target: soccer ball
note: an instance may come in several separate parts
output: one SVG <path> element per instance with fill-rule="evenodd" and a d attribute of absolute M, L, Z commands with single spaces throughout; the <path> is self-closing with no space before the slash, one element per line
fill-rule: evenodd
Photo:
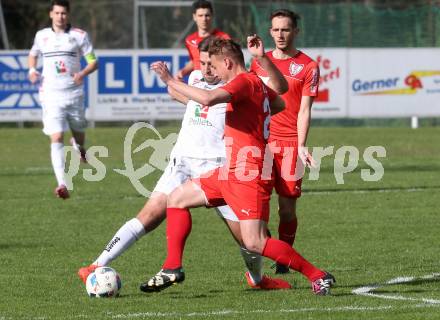
<path fill-rule="evenodd" d="M 87 292 L 90 297 L 99 297 L 97 298 L 106 297 L 114 297 L 118 296 L 121 288 L 121 282 L 119 274 L 112 268 L 108 267 L 97 267 L 88 277 L 86 281 L 86 288 Z"/>

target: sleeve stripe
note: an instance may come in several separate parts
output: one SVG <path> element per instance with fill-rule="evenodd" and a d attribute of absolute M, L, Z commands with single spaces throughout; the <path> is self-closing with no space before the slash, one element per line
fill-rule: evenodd
<path fill-rule="evenodd" d="M 89 64 L 97 60 L 97 59 L 94 53 L 92 52 L 87 54 L 84 57 L 87 63 Z"/>

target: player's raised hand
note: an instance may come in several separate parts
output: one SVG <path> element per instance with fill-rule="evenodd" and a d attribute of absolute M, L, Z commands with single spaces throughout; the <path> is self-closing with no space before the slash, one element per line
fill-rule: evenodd
<path fill-rule="evenodd" d="M 152 63 L 150 68 L 157 74 L 158 74 L 162 81 L 166 84 L 173 79 L 173 78 L 167 66 L 164 62 L 160 61 L 159 61 Z"/>
<path fill-rule="evenodd" d="M 310 168 L 311 167 L 316 167 L 316 162 L 308 151 L 307 147 L 299 147 L 298 150 L 298 155 L 304 165 Z"/>
<path fill-rule="evenodd" d="M 261 38 L 258 35 L 254 34 L 255 35 L 248 36 L 247 39 L 247 46 L 248 50 L 253 57 L 263 57 L 265 53 L 263 42 Z"/>

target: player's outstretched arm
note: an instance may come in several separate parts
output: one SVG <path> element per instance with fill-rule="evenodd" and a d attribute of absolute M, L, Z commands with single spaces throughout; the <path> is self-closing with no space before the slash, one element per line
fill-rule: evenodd
<path fill-rule="evenodd" d="M 260 37 L 255 34 L 247 37 L 247 46 L 249 51 L 253 58 L 257 60 L 261 67 L 268 73 L 269 79 L 268 86 L 272 89 L 279 94 L 284 94 L 288 89 L 288 84 L 286 80 L 282 74 L 278 69 L 266 55 L 265 52 L 263 43 Z"/>
<path fill-rule="evenodd" d="M 176 91 L 180 94 L 185 96 L 191 100 L 195 101 L 205 106 L 211 106 L 215 105 L 219 103 L 225 103 L 230 101 L 231 97 L 230 93 L 223 89 L 219 88 L 212 90 L 206 90 L 191 86 L 188 85 L 175 79 L 171 79 L 167 84 L 171 88 Z"/>
<path fill-rule="evenodd" d="M 219 88 L 212 90 L 205 90 L 191 86 L 187 84 L 177 80 L 173 78 L 166 65 L 164 62 L 155 62 L 151 64 L 151 69 L 157 73 L 163 82 L 178 93 L 186 97 L 203 105 L 209 106 L 221 103 L 229 102 L 231 96 L 226 90 Z"/>
<path fill-rule="evenodd" d="M 181 103 L 186 105 L 189 101 L 189 99 L 185 96 L 179 93 L 175 90 L 169 86 L 168 87 L 168 92 L 173 99 Z"/>

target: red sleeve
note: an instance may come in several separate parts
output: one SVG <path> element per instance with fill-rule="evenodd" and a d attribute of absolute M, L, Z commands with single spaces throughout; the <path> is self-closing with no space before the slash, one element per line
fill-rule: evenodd
<path fill-rule="evenodd" d="M 252 72 L 257 73 L 257 68 L 256 59 L 253 58 L 251 61 L 250 69 L 248 69 Z"/>
<path fill-rule="evenodd" d="M 316 62 L 315 63 L 314 61 L 309 63 L 306 67 L 307 69 L 305 74 L 304 83 L 302 91 L 302 96 L 317 96 L 318 92 L 319 78 L 320 75 L 319 68 Z"/>
<path fill-rule="evenodd" d="M 237 76 L 231 81 L 225 85 L 221 87 L 223 89 L 227 91 L 231 96 L 231 103 L 235 103 L 244 98 L 248 98 L 251 94 L 251 87 L 245 76 L 244 75 L 246 74 L 241 74 Z"/>

